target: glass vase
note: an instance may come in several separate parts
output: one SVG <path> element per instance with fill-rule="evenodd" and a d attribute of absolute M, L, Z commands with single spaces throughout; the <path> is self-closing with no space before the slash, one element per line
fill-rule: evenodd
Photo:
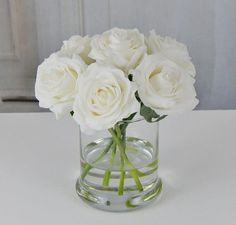
<path fill-rule="evenodd" d="M 76 184 L 76 190 L 79 196 L 89 204 L 103 210 L 114 211 L 126 211 L 147 205 L 156 199 L 162 188 L 162 182 L 158 175 L 158 123 L 148 123 L 142 120 L 131 121 L 118 123 L 114 128 L 101 132 L 97 132 L 92 135 L 86 135 L 80 132 L 81 173 Z"/>

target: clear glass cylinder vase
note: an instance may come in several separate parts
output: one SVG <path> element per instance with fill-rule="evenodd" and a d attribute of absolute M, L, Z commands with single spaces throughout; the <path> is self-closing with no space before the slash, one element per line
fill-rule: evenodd
<path fill-rule="evenodd" d="M 103 210 L 114 211 L 126 211 L 147 205 L 157 198 L 162 188 L 162 182 L 158 175 L 158 123 L 148 123 L 143 120 L 139 121 L 138 120 L 119 124 L 115 127 L 107 131 L 97 132 L 92 135 L 86 135 L 80 132 L 81 173 L 76 184 L 76 191 L 81 198 L 91 205 Z"/>

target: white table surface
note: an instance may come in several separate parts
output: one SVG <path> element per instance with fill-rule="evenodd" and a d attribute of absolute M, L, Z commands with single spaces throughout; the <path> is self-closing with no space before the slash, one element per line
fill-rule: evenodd
<path fill-rule="evenodd" d="M 236 225 L 236 111 L 198 111 L 173 118 L 164 119 L 160 127 L 160 174 L 164 182 L 164 187 L 161 199 L 150 206 L 136 211 L 125 213 L 114 213 L 97 210 L 83 203 L 75 193 L 75 181 L 78 175 L 79 163 L 78 128 L 72 119 L 67 119 L 56 121 L 51 113 L 44 113 L 0 114 L 0 225 L 121 225 L 139 225 L 143 224 L 154 225 Z"/>

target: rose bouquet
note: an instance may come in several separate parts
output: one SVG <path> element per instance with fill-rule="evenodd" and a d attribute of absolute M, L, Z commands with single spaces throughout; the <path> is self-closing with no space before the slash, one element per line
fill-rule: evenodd
<path fill-rule="evenodd" d="M 124 189 L 124 181 L 127 173 L 133 179 L 138 191 L 143 191 L 143 186 L 140 180 L 141 173 L 133 164 L 126 153 L 126 130 L 130 121 L 142 118 L 149 123 L 157 122 L 170 115 L 193 110 L 198 103 L 194 86 L 195 69 L 190 57 L 186 46 L 169 37 L 160 37 L 152 30 L 147 38 L 136 29 L 123 29 L 115 28 L 101 34 L 90 37 L 72 36 L 69 40 L 65 41 L 60 51 L 54 53 L 38 67 L 35 89 L 35 93 L 41 107 L 48 108 L 55 113 L 57 118 L 70 114 L 79 125 L 82 132 L 89 134 L 107 129 L 111 136 L 110 141 L 94 161 L 94 163 L 100 160 L 110 151 L 109 163 L 113 163 L 114 159 L 119 151 L 119 183 L 117 189 L 118 195 L 123 195 Z M 81 179 L 85 178 L 93 166 L 90 162 L 84 162 Z M 111 173 L 108 167 L 105 172 L 103 178 L 103 187 L 108 186 Z M 124 169 L 128 167 L 128 172 Z"/>

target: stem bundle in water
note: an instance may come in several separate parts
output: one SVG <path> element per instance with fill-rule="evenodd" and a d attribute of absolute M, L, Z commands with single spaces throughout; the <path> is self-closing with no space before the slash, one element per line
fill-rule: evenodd
<path fill-rule="evenodd" d="M 118 195 L 123 195 L 124 189 L 126 170 L 125 172 L 126 165 L 129 169 L 129 173 L 134 180 L 136 186 L 139 191 L 143 191 L 143 187 L 139 177 L 140 173 L 139 172 L 128 158 L 127 154 L 126 153 L 126 139 L 125 135 L 127 126 L 128 124 L 123 123 L 122 125 L 118 125 L 118 124 L 113 128 L 108 129 L 112 137 L 111 141 L 103 151 L 92 163 L 92 164 L 86 163 L 84 167 L 84 169 L 82 173 L 81 178 L 84 179 L 89 172 L 93 167 L 94 166 L 91 166 L 95 163 L 102 159 L 110 150 L 112 152 L 111 153 L 109 161 L 110 167 L 106 169 L 106 170 L 103 177 L 102 184 L 104 187 L 108 187 L 111 175 L 112 167 L 117 151 L 117 147 L 118 147 L 120 155 L 120 174 L 118 190 Z"/>

